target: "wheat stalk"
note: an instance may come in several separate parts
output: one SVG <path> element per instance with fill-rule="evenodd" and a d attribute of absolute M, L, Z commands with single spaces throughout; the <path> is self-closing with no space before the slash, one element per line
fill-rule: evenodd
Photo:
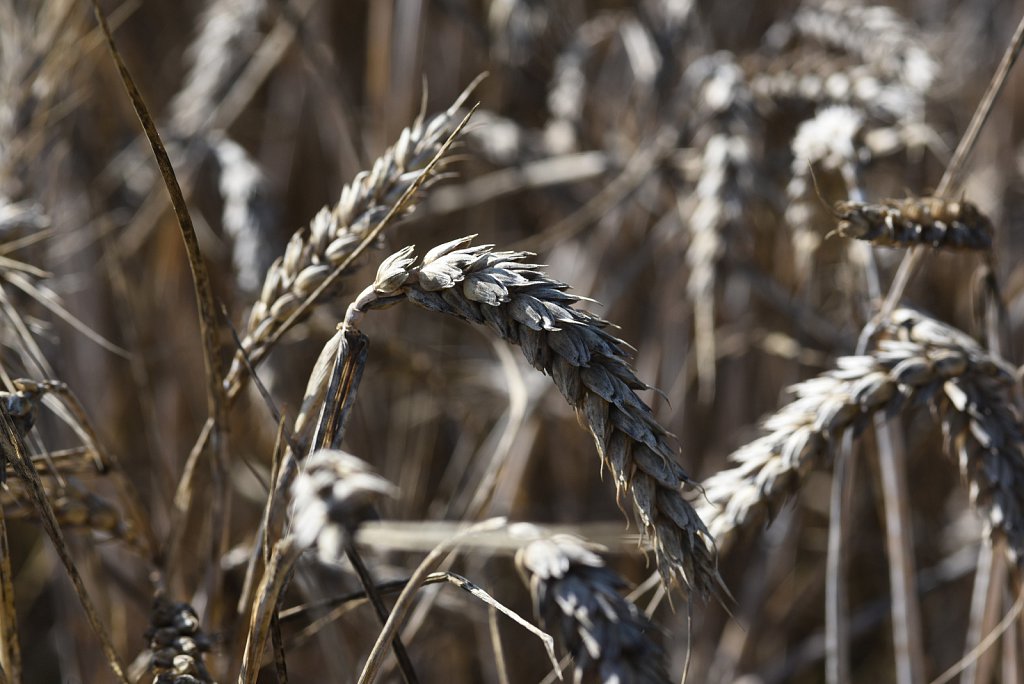
<path fill-rule="evenodd" d="M 666 684 L 669 680 L 664 664 L 664 651 L 650 638 L 655 626 L 638 608 L 619 593 L 626 584 L 604 561 L 597 552 L 605 549 L 570 535 L 564 534 L 533 540 L 516 552 L 515 563 L 525 583 L 529 586 L 535 612 L 542 627 L 558 634 L 565 644 L 575 663 L 575 682 L 591 681 L 604 683 L 627 682 L 638 684 Z"/>
<path fill-rule="evenodd" d="M 455 240 L 431 249 L 417 266 L 410 246 L 384 260 L 373 285 L 365 289 L 350 307 L 345 326 L 353 329 L 364 312 L 406 299 L 429 310 L 446 313 L 488 327 L 506 341 L 519 346 L 529 363 L 549 376 L 593 436 L 603 464 L 611 472 L 620 504 L 625 497 L 631 502 L 635 518 L 652 543 L 663 582 L 678 580 L 704 598 L 723 588 L 715 564 L 713 544 L 706 527 L 682 493 L 691 480 L 677 461 L 667 433 L 636 391 L 649 389 L 629 367 L 624 343 L 606 331 L 607 322 L 574 306 L 581 298 L 567 292 L 567 285 L 551 279 L 527 259 L 533 255 L 526 252 L 494 252 L 489 245 L 470 247 L 471 237 Z"/>
<path fill-rule="evenodd" d="M 736 465 L 705 480 L 706 499 L 697 506 L 718 543 L 724 546 L 739 530 L 757 525 L 783 505 L 798 490 L 810 472 L 821 467 L 846 430 L 860 431 L 877 412 L 896 413 L 920 401 L 931 403 L 940 421 L 948 450 L 955 455 L 969 487 L 972 504 L 986 515 L 989 536 L 1006 538 L 1010 554 L 1019 560 L 1024 550 L 1024 427 L 1013 400 L 1014 372 L 1006 363 L 984 351 L 975 341 L 963 333 L 907 308 L 895 311 L 878 348 L 868 355 L 839 358 L 835 369 L 791 388 L 797 398 L 763 422 L 768 433 L 735 451 L 729 459 Z"/>

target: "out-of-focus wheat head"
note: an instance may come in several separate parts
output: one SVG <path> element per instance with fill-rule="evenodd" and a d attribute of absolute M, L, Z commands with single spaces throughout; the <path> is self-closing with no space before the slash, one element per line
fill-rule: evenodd
<path fill-rule="evenodd" d="M 342 190 L 340 199 L 334 207 L 321 209 L 307 227 L 293 235 L 283 255 L 274 261 L 266 275 L 259 298 L 252 307 L 242 342 L 242 351 L 251 356 L 325 279 L 347 258 L 413 183 L 418 181 L 424 169 L 440 150 L 460 122 L 459 110 L 469 92 L 464 92 L 449 109 L 428 119 L 422 115 L 409 127 L 403 130 L 397 143 L 376 160 L 371 170 L 362 172 Z M 236 359 L 224 383 L 233 388 L 242 374 L 245 366 Z M 427 189 L 445 166 L 443 161 L 434 166 L 430 176 L 420 187 L 420 191 Z"/>
<path fill-rule="evenodd" d="M 529 542 L 515 554 L 516 566 L 530 590 L 535 612 L 543 625 L 557 634 L 564 641 L 575 663 L 574 681 L 629 682 L 648 684 L 669 682 L 664 663 L 664 651 L 651 638 L 656 630 L 652 622 L 632 603 L 620 595 L 625 583 L 604 561 L 598 553 L 602 549 L 570 535 L 555 535 Z"/>

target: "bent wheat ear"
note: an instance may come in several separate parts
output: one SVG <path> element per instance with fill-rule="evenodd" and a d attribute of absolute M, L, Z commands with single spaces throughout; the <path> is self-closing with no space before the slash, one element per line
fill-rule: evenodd
<path fill-rule="evenodd" d="M 427 120 L 421 117 L 402 132 L 397 143 L 376 160 L 371 170 L 362 172 L 343 190 L 336 206 L 322 208 L 309 225 L 294 234 L 284 252 L 270 267 L 265 278 L 259 300 L 253 305 L 242 342 L 242 353 L 254 359 L 277 330 L 302 303 L 344 261 L 407 190 L 417 182 L 421 172 L 437 154 L 462 120 L 459 110 L 469 94 L 468 88 L 448 110 Z M 233 391 L 244 377 L 245 363 L 236 358 L 224 383 Z M 432 168 L 430 177 L 420 186 L 421 193 L 437 180 L 445 164 L 444 158 Z M 407 214 L 415 206 L 411 204 L 404 209 Z"/>
<path fill-rule="evenodd" d="M 951 351 L 946 365 L 959 364 L 953 353 L 963 354 L 967 361 L 967 369 L 943 383 L 941 392 L 932 399 L 941 420 L 946 449 L 956 458 L 962 475 L 967 484 L 971 503 L 984 515 L 988 537 L 1005 539 L 1010 558 L 1020 566 L 1024 561 L 1024 421 L 1015 398 L 1016 374 L 1011 365 L 984 350 L 969 336 L 912 310 L 904 309 L 893 312 L 893 335 L 907 343 Z"/>
<path fill-rule="evenodd" d="M 667 433 L 636 391 L 649 389 L 628 365 L 625 343 L 607 332 L 607 322 L 574 306 L 581 298 L 567 292 L 568 286 L 548 277 L 539 266 L 526 261 L 534 255 L 526 252 L 495 252 L 490 245 L 468 246 L 471 237 L 452 241 L 430 250 L 416 267 L 408 247 L 383 262 L 375 284 L 365 290 L 350 308 L 346 324 L 352 328 L 365 310 L 386 306 L 403 297 L 425 308 L 489 327 L 504 340 L 519 346 L 529 363 L 549 376 L 592 434 L 603 464 L 612 474 L 620 503 L 628 498 L 639 526 L 652 541 L 662 579 L 668 584 L 677 579 L 704 598 L 724 589 L 715 564 L 712 538 L 682 491 L 692 481 L 677 461 Z"/>
<path fill-rule="evenodd" d="M 627 682 L 638 684 L 661 684 L 669 681 L 664 665 L 664 651 L 649 637 L 655 628 L 649 619 L 619 593 L 626 583 L 608 567 L 596 552 L 602 549 L 570 535 L 556 535 L 549 538 L 532 541 L 517 552 L 515 559 L 517 568 L 530 589 L 535 612 L 543 628 L 558 633 L 572 656 L 577 671 L 574 681 Z"/>
<path fill-rule="evenodd" d="M 707 500 L 697 506 L 719 544 L 725 546 L 740 529 L 758 525 L 797 492 L 810 472 L 821 467 L 846 430 L 859 431 L 876 412 L 897 413 L 916 401 L 929 401 L 941 423 L 948 450 L 956 456 L 969 487 L 972 504 L 986 515 L 989 536 L 1006 538 L 1011 556 L 1019 563 L 1024 554 L 1024 425 L 1013 401 L 1014 373 L 1007 364 L 985 352 L 972 338 L 957 330 L 909 309 L 896 310 L 877 349 L 867 355 L 839 358 L 837 368 L 792 387 L 797 399 L 765 420 L 767 434 L 740 448 L 729 457 L 737 466 L 719 472 L 704 483 Z"/>
<path fill-rule="evenodd" d="M 936 197 L 912 197 L 898 200 L 890 199 L 880 204 L 867 204 L 859 202 L 839 202 L 834 209 L 841 219 L 835 232 L 844 237 L 859 239 L 881 246 L 896 247 L 909 247 L 920 244 L 949 249 L 990 250 L 992 245 L 993 227 L 989 218 L 970 202 L 948 200 Z"/>

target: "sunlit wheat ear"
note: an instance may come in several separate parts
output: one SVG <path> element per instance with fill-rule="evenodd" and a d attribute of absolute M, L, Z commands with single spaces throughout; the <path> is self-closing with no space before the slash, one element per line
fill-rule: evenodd
<path fill-rule="evenodd" d="M 695 99 L 696 120 L 700 121 L 693 144 L 702 151 L 700 176 L 693 191 L 678 200 L 686 213 L 690 241 L 685 255 L 688 268 L 687 293 L 694 310 L 694 338 L 701 397 L 707 403 L 714 397 L 717 359 L 715 335 L 716 321 L 716 298 L 723 261 L 730 245 L 742 250 L 750 231 L 744 216 L 757 183 L 755 141 L 758 137 L 752 98 L 742 71 L 729 53 L 721 52 L 698 60 L 687 69 L 685 80 Z"/>
<path fill-rule="evenodd" d="M 901 121 L 918 118 L 923 106 L 923 94 L 878 72 L 876 68 L 849 56 L 839 56 L 821 49 L 803 47 L 772 56 L 757 55 L 744 61 L 751 88 L 762 111 L 769 113 L 778 110 L 805 110 L 811 107 L 838 105 L 852 106 L 872 116 Z"/>
<path fill-rule="evenodd" d="M 943 382 L 942 392 L 931 399 L 941 421 L 946 449 L 957 460 L 972 503 L 985 517 L 988 537 L 1006 539 L 1008 553 L 1017 564 L 1024 563 L 1024 423 L 1016 397 L 1016 373 L 1011 365 L 985 351 L 969 336 L 912 310 L 896 310 L 892 318 L 894 336 L 909 343 L 961 351 L 967 359 L 966 371 Z"/>
<path fill-rule="evenodd" d="M 815 222 L 821 209 L 821 201 L 816 194 L 812 169 L 817 168 L 835 172 L 859 163 L 861 155 L 866 152 L 861 140 L 865 118 L 863 112 L 843 105 L 823 108 L 812 118 L 801 123 L 791 144 L 793 159 L 791 166 L 792 175 L 786 189 L 789 202 L 785 212 L 786 225 L 792 232 L 796 271 L 800 277 L 807 277 L 814 267 L 813 257 L 822 240 L 822 232 Z"/>
<path fill-rule="evenodd" d="M 191 136 L 200 133 L 208 118 L 233 84 L 249 58 L 258 46 L 264 34 L 260 23 L 266 20 L 270 4 L 264 0 L 208 0 L 199 20 L 200 25 L 193 42 L 186 51 L 191 64 L 183 86 L 171 103 L 172 127 L 177 135 Z"/>
<path fill-rule="evenodd" d="M 933 197 L 911 197 L 897 200 L 890 199 L 878 204 L 844 201 L 836 204 L 835 211 L 840 219 L 835 232 L 840 236 L 862 240 L 885 247 L 908 247 L 923 245 L 944 249 L 958 249 L 982 251 L 991 249 L 994 230 L 991 221 L 973 203 Z"/>
<path fill-rule="evenodd" d="M 573 658 L 575 669 L 574 682 L 661 684 L 669 681 L 664 665 L 665 653 L 653 639 L 656 629 L 649 619 L 619 593 L 626 583 L 605 564 L 598 552 L 604 549 L 570 535 L 556 535 L 532 541 L 517 551 L 515 558 L 517 568 L 530 589 L 535 612 L 543 628 L 558 635 Z"/>
<path fill-rule="evenodd" d="M 600 456 L 615 482 L 619 503 L 630 502 L 636 520 L 653 545 L 662 579 L 669 585 L 675 579 L 704 598 L 722 588 L 709 533 L 682 491 L 691 481 L 677 461 L 668 434 L 636 392 L 650 388 L 630 369 L 625 343 L 608 333 L 606 321 L 574 307 L 582 298 L 567 292 L 568 286 L 548 277 L 526 252 L 494 252 L 490 246 L 467 246 L 472 238 L 463 238 L 433 248 L 417 266 L 410 246 L 387 258 L 379 268 L 375 284 L 364 290 L 350 308 L 346 323 L 354 328 L 363 312 L 407 299 L 427 309 L 449 314 L 473 323 L 484 324 L 503 339 L 520 347 L 528 362 L 548 375 L 592 434 Z"/>
<path fill-rule="evenodd" d="M 266 274 L 276 256 L 273 250 L 276 213 L 269 198 L 269 191 L 263 172 L 243 147 L 229 138 L 223 137 L 213 141 L 213 150 L 220 167 L 219 188 L 223 201 L 222 224 L 225 233 L 230 237 L 232 245 L 232 261 L 237 285 L 246 292 L 258 292 Z"/>
<path fill-rule="evenodd" d="M 175 603 L 159 596 L 155 601 L 151 615 L 150 626 L 146 633 L 152 655 L 153 684 L 213 684 L 214 680 L 210 674 L 203 660 L 204 654 L 210 650 L 212 641 L 203 633 L 196 611 L 188 603 Z"/>
<path fill-rule="evenodd" d="M 371 170 L 362 172 L 342 190 L 340 199 L 334 207 L 321 209 L 308 226 L 293 235 L 283 255 L 274 261 L 267 272 L 259 299 L 251 310 L 242 343 L 242 351 L 251 357 L 258 354 L 271 336 L 300 305 L 352 252 L 406 191 L 416 182 L 422 171 L 439 151 L 462 120 L 459 110 L 469 93 L 467 89 L 448 110 L 429 119 L 420 118 L 402 132 L 397 143 L 376 160 Z M 224 383 L 229 387 L 236 385 L 244 373 L 244 364 L 236 358 Z M 430 178 L 420 186 L 421 192 L 429 187 L 446 163 L 443 158 L 432 170 Z M 414 205 L 410 204 L 404 212 L 409 213 Z"/>
<path fill-rule="evenodd" d="M 1013 399 L 1014 373 L 1006 363 L 986 353 L 972 338 L 957 330 L 909 309 L 896 310 L 877 349 L 868 355 L 839 358 L 836 369 L 792 387 L 797 399 L 765 420 L 766 434 L 733 453 L 730 459 L 736 466 L 711 476 L 704 484 L 706 497 L 697 507 L 721 546 L 726 546 L 739 530 L 759 526 L 797 492 L 811 471 L 827 467 L 829 456 L 846 430 L 859 431 L 876 412 L 897 413 L 922 402 L 931 406 L 942 428 L 948 450 L 955 455 L 968 485 L 972 502 L 986 517 L 990 537 L 1004 537 L 1014 558 L 1020 559 L 1024 547 L 1024 428 Z"/>
<path fill-rule="evenodd" d="M 296 561 L 304 550 L 315 547 L 323 560 L 333 563 L 338 562 L 360 523 L 365 520 L 372 504 L 383 496 L 393 496 L 397 490 L 391 483 L 373 472 L 369 465 L 349 453 L 332 449 L 322 449 L 310 455 L 292 484 L 290 494 L 289 532 L 275 544 L 256 595 L 250 619 L 242 666 L 239 678 L 240 684 L 254 684 L 260 667 L 273 614 Z"/>
<path fill-rule="evenodd" d="M 312 454 L 305 460 L 301 471 L 292 485 L 291 529 L 299 546 L 303 548 L 316 547 L 321 558 L 327 562 L 338 562 L 342 556 L 348 540 L 361 522 L 367 518 L 375 501 L 386 496 L 397 496 L 397 488 L 387 480 L 374 472 L 370 465 L 358 458 L 341 450 L 323 449 Z"/>
<path fill-rule="evenodd" d="M 793 23 L 800 34 L 813 39 L 828 47 L 839 49 L 859 58 L 862 62 L 875 68 L 886 78 L 898 80 L 919 93 L 926 92 L 938 76 L 939 66 L 926 49 L 920 39 L 921 31 L 890 7 L 879 5 L 863 5 L 842 0 L 813 0 L 804 3 L 794 16 Z"/>

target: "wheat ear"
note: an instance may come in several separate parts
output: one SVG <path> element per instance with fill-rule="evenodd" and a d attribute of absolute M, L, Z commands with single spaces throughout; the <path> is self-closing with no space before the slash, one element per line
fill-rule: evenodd
<path fill-rule="evenodd" d="M 882 247 L 911 247 L 917 245 L 927 245 L 937 248 L 985 251 L 991 249 L 994 230 L 990 219 L 971 202 L 947 200 L 937 197 L 911 197 L 898 200 L 885 200 L 881 205 L 849 201 L 837 203 L 835 210 L 840 220 L 835 232 L 844 237 L 860 239 Z"/>
<path fill-rule="evenodd" d="M 174 603 L 161 596 L 155 599 L 149 628 L 146 633 L 152 653 L 151 667 L 154 675 L 153 684 L 213 684 L 214 680 L 204 663 L 203 654 L 209 651 L 212 645 L 210 639 L 203 633 L 198 616 L 192 606 L 186 603 Z"/>
<path fill-rule="evenodd" d="M 865 5 L 838 0 L 824 0 L 805 3 L 794 16 L 793 23 L 800 33 L 826 46 L 841 49 L 875 68 L 887 78 L 898 80 L 919 93 L 926 93 L 939 74 L 939 66 L 929 53 L 919 38 L 921 31 L 890 7 Z"/>
<path fill-rule="evenodd" d="M 275 544 L 258 591 L 251 617 L 243 661 L 238 684 L 251 684 L 256 681 L 273 614 L 295 562 L 304 550 L 315 545 L 321 557 L 331 562 L 340 560 L 342 551 L 348 546 L 358 526 L 366 517 L 373 502 L 384 495 L 393 495 L 397 490 L 392 484 L 374 472 L 369 465 L 354 456 L 338 450 L 322 449 L 310 455 L 292 485 L 290 515 L 291 531 Z"/>
<path fill-rule="evenodd" d="M 941 424 L 947 449 L 956 456 L 970 492 L 971 503 L 986 516 L 989 537 L 1005 537 L 1012 558 L 1024 558 L 1024 428 L 1013 399 L 1014 369 L 985 351 L 968 335 L 907 308 L 895 311 L 876 350 L 866 355 L 840 358 L 835 369 L 793 387 L 796 399 L 768 418 L 764 424 L 768 433 L 732 453 L 733 468 L 721 471 L 704 482 L 706 500 L 697 506 L 718 543 L 724 546 L 739 529 L 758 525 L 797 491 L 811 471 L 820 467 L 846 430 L 860 431 L 876 412 L 896 413 L 917 402 L 930 403 Z"/>
<path fill-rule="evenodd" d="M 505 340 L 520 347 L 528 362 L 548 375 L 593 435 L 604 466 L 612 473 L 619 501 L 629 499 L 638 524 L 652 542 L 661 576 L 667 585 L 677 579 L 704 598 L 723 589 L 715 563 L 713 543 L 704 524 L 682 492 L 691 480 L 677 461 L 667 433 L 636 392 L 650 387 L 638 379 L 628 364 L 625 343 L 607 332 L 607 322 L 574 306 L 582 298 L 567 292 L 568 286 L 548 277 L 538 266 L 527 261 L 533 255 L 525 252 L 494 252 L 490 245 L 468 247 L 471 237 L 455 240 L 430 250 L 417 266 L 410 246 L 389 257 L 380 265 L 375 282 L 351 304 L 345 325 L 354 328 L 363 312 L 407 299 L 429 310 L 446 313 L 473 323 L 484 324 Z"/>
<path fill-rule="evenodd" d="M 274 261 L 267 272 L 259 299 L 251 310 L 242 344 L 242 352 L 251 358 L 259 358 L 274 333 L 302 303 L 352 252 L 406 191 L 417 181 L 422 171 L 432 160 L 461 122 L 459 110 L 471 91 L 467 88 L 449 109 L 427 120 L 422 115 L 409 127 L 403 130 L 397 143 L 376 160 L 371 170 L 359 173 L 351 183 L 343 188 L 339 201 L 334 207 L 321 209 L 308 226 L 293 235 L 283 255 Z M 224 383 L 230 392 L 236 392 L 245 372 L 245 364 L 236 358 Z M 443 159 L 434 166 L 430 176 L 420 187 L 421 192 L 437 179 L 444 164 Z M 415 206 L 410 203 L 403 212 L 408 213 Z"/>
<path fill-rule="evenodd" d="M 271 4 L 263 0 L 210 0 L 201 14 L 195 40 L 187 49 L 186 54 L 191 63 L 182 88 L 171 101 L 172 126 L 176 134 L 191 137 L 203 129 L 211 112 L 227 93 L 264 36 L 261 25 L 267 18 Z"/>
<path fill-rule="evenodd" d="M 591 681 L 607 683 L 664 684 L 669 681 L 664 664 L 664 651 L 650 638 L 655 626 L 638 608 L 619 593 L 626 583 L 608 567 L 597 551 L 605 550 L 573 536 L 561 534 L 532 541 L 515 553 L 516 566 L 531 592 L 535 612 L 543 628 L 558 634 L 572 655 L 575 666 L 575 682 Z"/>

